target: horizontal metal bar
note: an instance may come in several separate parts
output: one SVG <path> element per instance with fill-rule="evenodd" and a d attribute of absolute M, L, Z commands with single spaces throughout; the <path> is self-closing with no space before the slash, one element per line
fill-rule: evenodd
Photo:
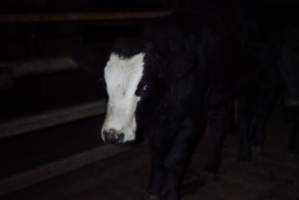
<path fill-rule="evenodd" d="M 5 69 L 7 72 L 5 73 L 15 78 L 16 78 L 29 75 L 40 74 L 45 74 L 52 73 L 60 71 L 71 70 L 78 68 L 78 66 L 76 62 L 70 57 L 56 57 L 54 58 L 41 58 L 33 60 L 25 61 L 0 62 L 0 71 L 1 73 L 1 69 Z M 0 75 L 3 74 L 2 72 Z"/>
<path fill-rule="evenodd" d="M 101 12 L 79 13 L 74 13 L 52 14 L 47 13 L 41 14 L 1 14 L 0 17 L 0 22 L 35 22 L 56 21 L 78 21 L 101 20 L 117 20 L 140 19 L 146 19 L 162 17 L 168 16 L 172 14 L 172 11 L 147 11 L 145 12 Z"/>
<path fill-rule="evenodd" d="M 129 149 L 129 147 L 108 145 L 103 145 L 88 151 L 71 156 L 61 160 L 55 161 L 40 167 L 26 171 L 22 173 L 13 175 L 12 176 L 2 180 L 0 180 L 0 195 L 4 195 L 17 190 L 23 189 L 32 185 L 48 179 L 80 168 L 97 161 L 105 159 L 125 151 Z"/>
<path fill-rule="evenodd" d="M 28 75 L 39 74 L 51 73 L 60 71 L 69 70 L 75 69 L 78 68 L 77 64 L 69 57 L 63 57 L 59 58 L 46 58 L 29 61 L 12 62 L 4 63 L 0 64 L 3 65 L 7 65 L 7 66 L 12 68 L 12 73 L 13 77 L 20 77 Z"/>
<path fill-rule="evenodd" d="M 20 119 L 17 119 L 0 124 L 0 139 L 14 136 L 27 133 L 33 131 L 70 122 L 102 114 L 105 112 L 105 100 L 98 100 L 100 101 L 91 102 L 69 107 L 40 113 L 32 116 L 28 116 Z"/>

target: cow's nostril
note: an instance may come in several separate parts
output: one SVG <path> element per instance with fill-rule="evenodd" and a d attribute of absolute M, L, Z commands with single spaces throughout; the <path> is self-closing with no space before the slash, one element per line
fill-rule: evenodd
<path fill-rule="evenodd" d="M 106 141 L 109 136 L 109 132 L 107 131 L 103 131 L 103 136 L 105 139 Z"/>
<path fill-rule="evenodd" d="M 117 131 L 114 129 L 112 128 L 107 131 L 109 135 L 113 135 L 117 134 Z"/>
<path fill-rule="evenodd" d="M 104 129 L 103 134 L 105 138 L 109 138 L 111 136 L 116 134 L 118 132 L 114 129 L 107 129 L 109 130 L 105 130 Z"/>
<path fill-rule="evenodd" d="M 111 129 L 103 131 L 103 135 L 105 139 L 105 142 L 110 143 L 116 144 L 123 143 L 124 139 L 124 133 L 119 132 L 114 129 Z"/>
<path fill-rule="evenodd" d="M 118 133 L 118 143 L 123 143 L 124 141 L 124 133 L 120 133 L 119 135 Z"/>

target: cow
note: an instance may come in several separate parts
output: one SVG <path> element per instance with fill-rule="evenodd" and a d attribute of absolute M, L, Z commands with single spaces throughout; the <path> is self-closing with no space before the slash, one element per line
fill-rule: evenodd
<path fill-rule="evenodd" d="M 296 55 L 297 51 L 298 29 L 293 17 L 294 13 L 290 12 L 286 15 L 281 16 L 281 6 L 277 7 L 267 7 L 257 6 L 252 7 L 248 6 L 243 8 L 242 23 L 243 38 L 242 43 L 242 48 L 250 64 L 255 66 L 259 69 L 255 76 L 256 80 L 247 85 L 249 88 L 243 93 L 238 96 L 238 111 L 240 131 L 240 145 L 239 156 L 240 160 L 251 160 L 254 152 L 258 153 L 262 153 L 266 136 L 265 132 L 265 128 L 274 110 L 278 106 L 283 107 L 288 114 L 288 120 L 292 126 L 292 130 L 289 137 L 289 152 L 294 154 L 296 147 L 296 141 L 298 129 L 297 125 L 298 117 L 298 78 L 299 76 L 297 68 L 298 59 Z M 259 152 L 252 151 L 258 147 Z M 291 11 L 289 7 L 286 8 Z"/>
<path fill-rule="evenodd" d="M 295 157 L 297 153 L 296 145 L 298 146 L 298 108 L 298 92 L 299 76 L 297 68 L 298 59 L 296 52 L 296 44 L 288 44 L 278 40 L 274 40 L 272 45 L 266 42 L 255 44 L 254 50 L 246 53 L 254 58 L 249 59 L 255 62 L 254 63 L 260 70 L 257 77 L 261 77 L 256 82 L 257 85 L 252 84 L 248 84 L 249 88 L 245 92 L 238 96 L 238 122 L 240 133 L 240 138 L 239 159 L 243 161 L 252 159 L 255 153 L 263 154 L 264 145 L 266 137 L 266 126 L 270 118 L 277 106 L 280 106 L 284 111 L 286 120 L 291 127 L 291 130 L 289 134 L 289 143 L 288 150 L 292 158 Z"/>
<path fill-rule="evenodd" d="M 294 42 L 290 43 L 287 40 L 284 44 L 281 50 L 281 55 L 279 64 L 283 81 L 284 91 L 282 95 L 283 97 L 283 105 L 286 111 L 287 115 L 286 115 L 288 123 L 291 128 L 289 136 L 289 141 L 288 148 L 289 154 L 291 158 L 298 158 L 299 152 L 298 146 L 299 138 L 299 129 L 298 125 L 299 117 L 299 73 L 298 66 L 299 62 L 298 57 L 298 44 Z M 292 40 L 291 39 L 288 33 L 288 40 Z M 297 29 L 295 32 L 298 33 Z"/>
<path fill-rule="evenodd" d="M 129 143 L 136 140 L 139 134 L 143 134 L 147 141 L 151 156 L 151 173 L 147 191 L 150 195 L 150 199 L 171 200 L 180 200 L 180 186 L 193 151 L 200 139 L 205 133 L 212 148 L 208 151 L 210 159 L 207 165 L 208 171 L 217 172 L 221 163 L 221 152 L 224 138 L 233 114 L 231 110 L 233 104 L 238 100 L 238 111 L 240 131 L 240 157 L 245 160 L 250 159 L 252 145 L 262 134 L 263 128 L 274 106 L 277 94 L 276 87 L 272 87 L 272 83 L 277 81 L 277 74 L 284 74 L 271 69 L 276 63 L 287 63 L 291 60 L 287 51 L 274 48 L 270 45 L 250 40 L 253 34 L 238 29 L 232 18 L 228 19 L 208 9 L 191 17 L 173 17 L 169 19 L 159 20 L 158 25 L 149 25 L 140 37 L 128 37 L 117 39 L 110 52 L 109 58 L 104 67 L 103 74 L 108 99 L 105 119 L 100 132 L 100 136 L 104 142 L 115 144 Z M 285 65 L 281 64 L 277 67 L 286 71 Z M 95 65 L 99 65 L 95 55 Z M 245 23 L 245 29 L 250 27 Z M 261 37 L 259 32 L 256 37 Z"/>
<path fill-rule="evenodd" d="M 138 130 L 142 130 L 148 144 L 151 156 L 151 172 L 148 190 L 149 196 L 164 200 L 180 200 L 180 186 L 187 166 L 195 146 L 205 131 L 214 148 L 210 148 L 211 158 L 209 168 L 217 170 L 221 161 L 221 148 L 228 120 L 231 118 L 230 110 L 235 92 L 236 82 L 240 76 L 239 72 L 245 70 L 239 66 L 239 53 L 237 37 L 233 28 L 225 23 L 221 17 L 207 12 L 192 18 L 197 20 L 196 24 L 178 18 L 162 20 L 158 25 L 149 25 L 142 36 L 138 38 L 121 38 L 116 41 L 104 69 L 104 77 L 108 99 L 105 119 L 100 134 L 103 141 L 107 143 L 120 144 L 131 142 L 136 139 Z"/>
<path fill-rule="evenodd" d="M 247 46 L 243 48 L 247 57 L 246 61 L 250 61 L 250 65 L 254 66 L 258 69 L 253 76 L 256 79 L 245 85 L 246 89 L 240 92 L 237 98 L 238 104 L 237 102 L 238 123 L 240 136 L 239 153 L 238 160 L 245 161 L 251 160 L 254 156 L 259 154 L 262 155 L 264 151 L 264 146 L 266 135 L 266 127 L 275 109 L 280 102 L 282 89 L 282 81 L 280 76 L 278 60 L 279 56 L 279 50 L 280 49 L 266 43 L 259 43 L 247 41 Z"/>

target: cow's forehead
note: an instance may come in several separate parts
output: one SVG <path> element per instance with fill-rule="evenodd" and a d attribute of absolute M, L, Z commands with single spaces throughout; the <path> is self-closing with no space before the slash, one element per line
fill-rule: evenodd
<path fill-rule="evenodd" d="M 115 53 L 112 53 L 105 67 L 105 79 L 107 86 L 108 93 L 113 93 L 111 92 L 117 93 L 121 92 L 126 93 L 134 93 L 143 75 L 144 67 L 144 53 L 139 53 L 134 55 L 130 57 L 123 57 Z"/>

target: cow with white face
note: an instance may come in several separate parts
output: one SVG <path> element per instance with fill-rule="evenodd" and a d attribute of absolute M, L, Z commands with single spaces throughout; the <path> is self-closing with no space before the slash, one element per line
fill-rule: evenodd
<path fill-rule="evenodd" d="M 203 130 L 202 122 L 212 122 L 207 125 L 210 132 L 215 136 L 212 141 L 215 145 L 220 146 L 226 114 L 226 110 L 228 103 L 226 82 L 221 82 L 218 78 L 224 78 L 225 74 L 220 71 L 215 74 L 217 78 L 212 77 L 211 70 L 221 70 L 228 66 L 228 58 L 223 56 L 232 45 L 223 47 L 222 35 L 216 37 L 205 34 L 185 32 L 173 25 L 168 25 L 153 30 L 141 39 L 121 39 L 117 41 L 104 68 L 104 76 L 108 98 L 106 116 L 101 131 L 101 139 L 106 143 L 121 144 L 136 140 L 137 129 L 141 129 L 148 142 L 152 159 L 152 167 L 148 192 L 162 200 L 176 200 L 180 198 L 179 188 L 187 163 L 197 141 Z M 218 43 L 222 48 L 217 48 Z M 206 120 L 201 120 L 206 116 Z"/>
<path fill-rule="evenodd" d="M 136 138 L 136 130 L 137 126 L 135 113 L 140 97 L 136 95 L 136 91 L 141 80 L 143 75 L 144 67 L 144 53 L 140 53 L 126 57 L 123 56 L 116 53 L 112 53 L 106 66 L 104 70 L 104 77 L 105 79 L 108 97 L 107 114 L 102 128 L 101 135 L 103 140 L 109 143 L 123 143 L 131 141 Z"/>
<path fill-rule="evenodd" d="M 104 69 L 104 76 L 106 87 L 106 91 L 108 98 L 106 113 L 106 116 L 101 131 L 101 139 L 107 143 L 111 143 L 120 144 L 135 141 L 137 129 L 140 124 L 140 120 L 138 118 L 137 110 L 139 110 L 141 102 L 144 102 L 145 98 L 149 92 L 149 88 L 150 82 L 145 74 L 149 70 L 146 67 L 146 58 L 148 55 L 146 44 L 143 40 L 128 38 L 123 38 L 116 41 L 109 58 Z"/>

